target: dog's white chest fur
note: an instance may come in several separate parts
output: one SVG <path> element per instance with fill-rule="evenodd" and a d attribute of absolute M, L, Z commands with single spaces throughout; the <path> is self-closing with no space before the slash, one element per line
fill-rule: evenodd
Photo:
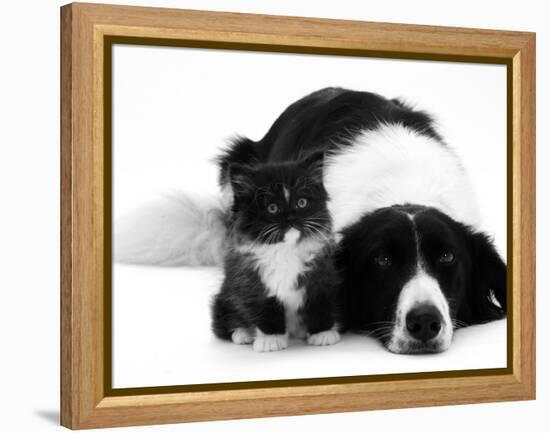
<path fill-rule="evenodd" d="M 298 241 L 299 234 L 295 229 L 291 229 L 285 236 L 285 241 L 274 244 L 268 244 L 256 246 L 240 246 L 239 251 L 250 253 L 254 258 L 260 277 L 270 296 L 274 296 L 284 305 L 287 312 L 296 311 L 303 305 L 305 294 L 305 289 L 298 286 L 298 277 L 306 271 L 311 261 L 323 245 L 321 241 L 310 239 Z"/>

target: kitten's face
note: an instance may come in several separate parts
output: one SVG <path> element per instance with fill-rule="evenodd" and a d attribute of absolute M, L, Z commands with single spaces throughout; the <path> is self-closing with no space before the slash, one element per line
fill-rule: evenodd
<path fill-rule="evenodd" d="M 317 237 L 326 240 L 331 230 L 330 218 L 326 206 L 328 197 L 322 182 L 322 155 L 315 154 L 305 160 L 295 163 L 271 164 L 251 166 L 233 165 L 230 169 L 230 178 L 234 194 L 233 210 L 235 218 L 235 227 L 238 232 L 255 242 L 272 244 L 290 240 L 297 237 L 299 241 L 307 237 Z"/>

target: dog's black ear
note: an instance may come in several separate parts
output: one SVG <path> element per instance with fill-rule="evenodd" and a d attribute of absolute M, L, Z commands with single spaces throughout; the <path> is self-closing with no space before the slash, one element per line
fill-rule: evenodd
<path fill-rule="evenodd" d="M 505 316 L 507 308 L 507 269 L 505 264 L 496 250 L 490 238 L 486 234 L 475 232 L 470 232 L 467 236 L 467 242 L 472 262 L 472 272 L 467 303 L 466 311 L 470 317 L 464 317 L 465 321 L 472 323 L 482 323 L 502 318 Z"/>

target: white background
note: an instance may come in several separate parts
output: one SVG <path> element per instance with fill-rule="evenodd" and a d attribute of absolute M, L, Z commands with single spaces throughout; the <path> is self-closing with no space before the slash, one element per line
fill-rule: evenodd
<path fill-rule="evenodd" d="M 4 431 L 59 432 L 57 425 L 59 390 L 59 100 L 59 1 L 7 2 L 0 9 L 4 18 L 1 30 L 3 54 L 0 83 L 2 115 L 1 141 L 4 151 L 0 164 L 3 197 L 2 228 L 2 313 L 0 317 L 3 338 L 1 372 L 3 414 L 0 423 Z M 508 432 L 545 429 L 535 426 L 547 422 L 547 409 L 550 403 L 548 366 L 550 361 L 546 332 L 550 327 L 548 315 L 549 295 L 545 288 L 550 282 L 544 268 L 550 257 L 542 241 L 548 238 L 548 227 L 545 222 L 550 218 L 548 196 L 543 186 L 550 182 L 547 168 L 550 136 L 547 120 L 549 114 L 548 93 L 549 60 L 550 39 L 544 2 L 525 0 L 519 4 L 515 1 L 410 2 L 400 1 L 368 3 L 346 0 L 336 2 L 278 1 L 196 1 L 124 2 L 128 4 L 152 5 L 324 17 L 537 31 L 538 59 L 537 83 L 538 103 L 538 180 L 538 286 L 543 289 L 538 291 L 538 401 L 326 415 L 134 428 L 127 431 L 174 432 L 269 432 L 314 430 L 332 432 L 345 426 L 347 431 L 379 431 L 388 429 L 424 432 L 445 430 L 449 432 L 490 430 Z"/>
<path fill-rule="evenodd" d="M 218 171 L 214 160 L 229 137 L 238 133 L 259 141 L 286 106 L 310 92 L 329 86 L 375 91 L 389 98 L 399 96 L 434 115 L 444 139 L 458 154 L 477 192 L 486 232 L 494 237 L 499 250 L 506 255 L 506 70 L 504 65 L 494 65 L 328 56 L 117 45 L 113 54 L 113 193 L 114 231 L 126 222 L 116 218 L 144 201 L 155 199 L 167 191 L 182 189 L 197 195 L 219 195 L 217 183 Z M 395 356 L 365 337 L 346 334 L 341 343 L 331 347 L 308 347 L 298 341 L 283 353 L 257 354 L 248 347 L 226 344 L 214 338 L 210 330 L 209 302 L 221 279 L 220 269 L 162 268 L 114 265 L 113 274 L 113 387 L 128 387 L 371 374 L 480 368 L 497 368 L 506 366 L 506 321 L 457 332 L 456 342 L 443 354 L 424 356 Z M 135 227 L 136 235 L 147 227 Z"/>

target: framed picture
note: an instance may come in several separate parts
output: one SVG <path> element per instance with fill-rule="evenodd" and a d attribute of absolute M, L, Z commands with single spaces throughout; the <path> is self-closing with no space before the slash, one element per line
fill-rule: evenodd
<path fill-rule="evenodd" d="M 61 8 L 61 424 L 74 429 L 531 399 L 535 399 L 535 37 L 532 33 L 72 3 Z"/>

